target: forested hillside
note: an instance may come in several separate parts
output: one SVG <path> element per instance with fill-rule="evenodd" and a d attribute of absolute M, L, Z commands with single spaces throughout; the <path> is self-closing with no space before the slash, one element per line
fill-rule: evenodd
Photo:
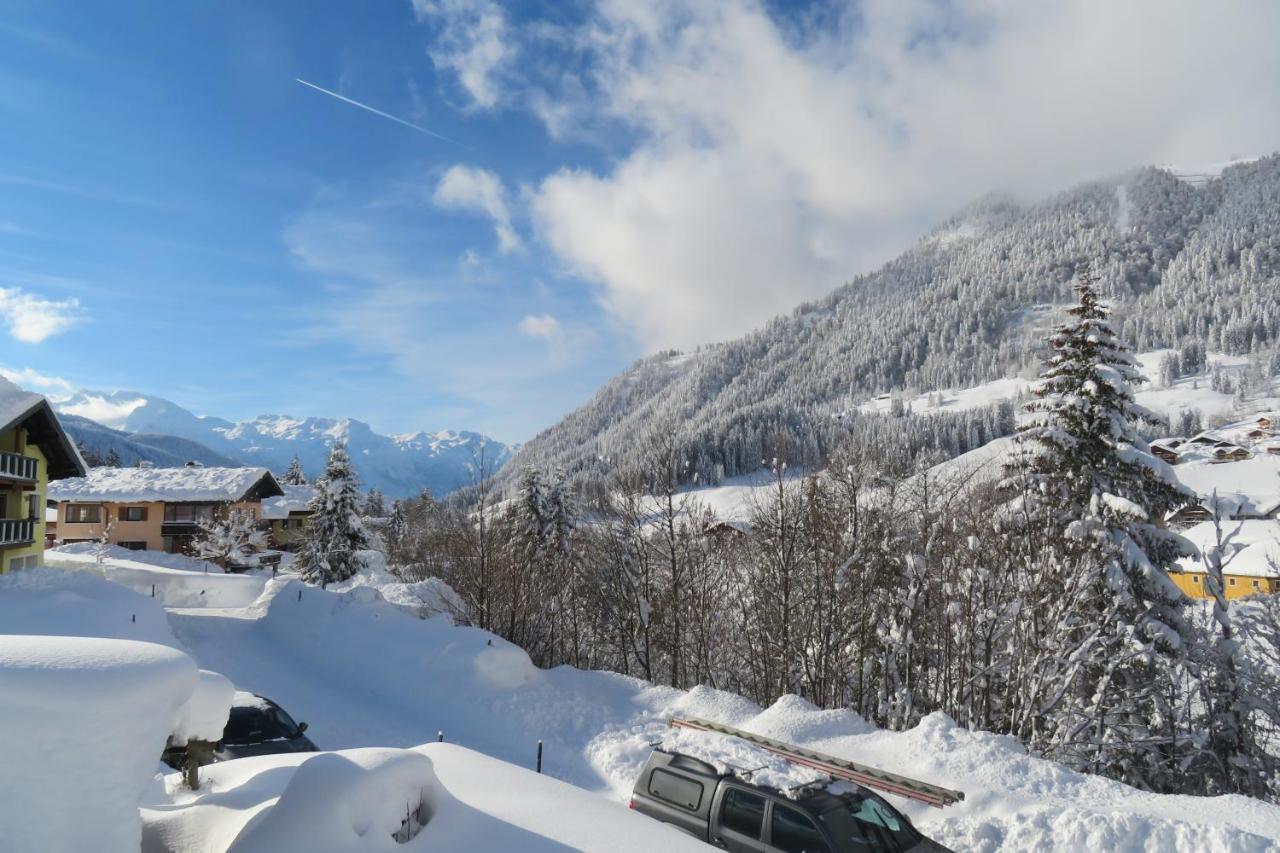
<path fill-rule="evenodd" d="M 954 454 L 978 445 L 1012 426 L 1004 410 L 910 418 L 910 422 L 854 413 L 855 404 L 875 394 L 960 387 L 1006 376 L 1034 374 L 1046 330 L 1069 297 L 1073 273 L 1091 264 L 1125 337 L 1141 350 L 1198 342 L 1213 350 L 1267 357 L 1280 329 L 1280 155 L 1230 167 L 1217 179 L 1197 187 L 1154 167 L 1082 186 L 1031 206 L 995 196 L 977 201 L 886 266 L 737 340 L 705 347 L 694 353 L 663 352 L 641 360 L 599 390 L 592 400 L 527 443 L 499 480 L 509 486 L 525 467 L 562 468 L 575 480 L 644 467 L 673 440 L 688 463 L 680 478 L 705 482 L 758 469 L 765 458 L 782 457 L 794 464 L 824 464 L 833 448 L 862 432 Z"/>

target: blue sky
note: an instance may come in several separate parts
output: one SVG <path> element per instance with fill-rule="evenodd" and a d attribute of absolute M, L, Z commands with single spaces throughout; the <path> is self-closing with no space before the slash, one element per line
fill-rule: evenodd
<path fill-rule="evenodd" d="M 9 334 L 0 336 L 0 368 L 38 390 L 125 388 L 164 396 L 197 412 L 237 418 L 268 412 L 359 417 L 385 432 L 468 427 L 512 442 L 552 423 L 639 355 L 669 347 L 688 348 L 741 333 L 889 258 L 970 198 L 992 189 L 1035 195 L 1140 163 L 1207 162 L 1280 148 L 1274 102 L 1280 66 L 1266 40 L 1274 3 L 1223 13 L 1162 14 L 1157 2 L 1120 15 L 1086 2 L 1031 16 L 1014 2 L 963 14 L 947 3 L 895 3 L 495 2 L 491 0 L 380 0 L 376 2 L 68 3 L 0 1 L 0 296 Z M 298 77 L 453 140 L 427 135 L 297 83 Z"/>

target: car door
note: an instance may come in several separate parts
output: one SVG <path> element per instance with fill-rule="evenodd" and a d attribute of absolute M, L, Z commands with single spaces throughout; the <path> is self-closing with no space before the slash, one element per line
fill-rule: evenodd
<path fill-rule="evenodd" d="M 831 853 L 831 848 L 821 830 L 807 813 L 779 802 L 775 800 L 771 802 L 768 824 L 769 830 L 764 848 L 767 853 Z"/>
<path fill-rule="evenodd" d="M 734 853 L 761 853 L 764 849 L 761 841 L 766 809 L 766 798 L 761 794 L 731 785 L 725 789 L 719 805 L 719 811 L 713 824 L 712 842 Z"/>

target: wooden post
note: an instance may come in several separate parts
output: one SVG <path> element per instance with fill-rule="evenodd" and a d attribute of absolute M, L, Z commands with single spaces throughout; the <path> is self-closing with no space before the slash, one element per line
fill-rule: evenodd
<path fill-rule="evenodd" d="M 444 742 L 444 735 L 442 730 L 439 730 L 437 736 L 437 742 Z"/>
<path fill-rule="evenodd" d="M 536 772 L 540 774 L 542 770 L 543 744 L 543 740 L 537 740 Z"/>

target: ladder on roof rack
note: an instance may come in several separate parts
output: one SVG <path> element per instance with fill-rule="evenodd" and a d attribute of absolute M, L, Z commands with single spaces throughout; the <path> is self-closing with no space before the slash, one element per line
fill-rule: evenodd
<path fill-rule="evenodd" d="M 796 746 L 732 727 L 696 718 L 672 718 L 669 723 L 671 727 L 719 733 L 743 739 L 794 764 L 816 770 L 837 779 L 848 781 L 920 802 L 939 808 L 962 801 L 965 796 L 963 792 L 929 784 L 912 778 Z"/>

